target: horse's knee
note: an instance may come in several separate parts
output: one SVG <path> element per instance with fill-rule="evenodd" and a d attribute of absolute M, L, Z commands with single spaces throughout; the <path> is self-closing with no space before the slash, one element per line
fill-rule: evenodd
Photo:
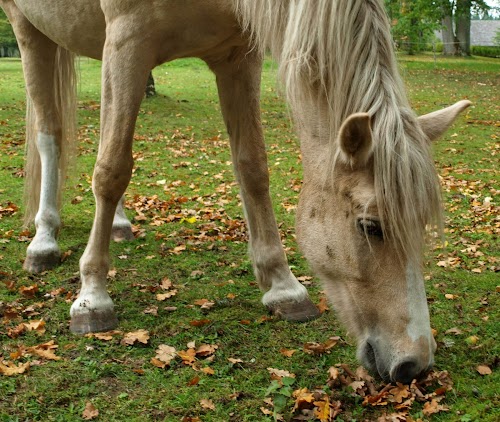
<path fill-rule="evenodd" d="M 128 159 L 124 159 L 118 163 L 116 162 L 104 162 L 104 160 L 99 160 L 95 166 L 93 176 L 93 189 L 96 199 L 100 199 L 111 202 L 116 205 L 120 199 L 127 187 L 131 177 L 133 164 L 132 158 Z"/>

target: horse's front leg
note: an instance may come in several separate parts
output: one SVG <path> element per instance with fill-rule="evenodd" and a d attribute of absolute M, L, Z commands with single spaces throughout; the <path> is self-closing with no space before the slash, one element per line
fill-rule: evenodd
<path fill-rule="evenodd" d="M 93 190 L 96 201 L 95 217 L 88 244 L 80 261 L 81 287 L 79 296 L 71 307 L 71 331 L 78 333 L 104 331 L 114 328 L 117 324 L 113 303 L 106 289 L 106 279 L 109 267 L 109 248 L 115 211 L 120 200 L 130 180 L 133 166 L 132 149 L 133 133 L 148 74 L 152 67 L 146 43 L 136 37 L 126 37 L 121 29 L 119 39 L 112 25 L 108 25 L 103 57 L 101 115 L 101 140 L 97 159 L 93 175 Z"/>
<path fill-rule="evenodd" d="M 262 61 L 258 55 L 243 48 L 238 55 L 233 52 L 224 59 L 207 60 L 210 67 L 215 72 L 222 111 L 230 138 L 234 169 L 240 186 L 240 191 L 250 234 L 250 253 L 257 282 L 264 293 L 262 301 L 271 311 L 287 320 L 304 321 L 318 317 L 319 312 L 316 306 L 312 303 L 304 286 L 300 284 L 290 270 L 277 227 L 269 192 L 269 178 L 265 148 L 260 116 L 260 84 Z"/>

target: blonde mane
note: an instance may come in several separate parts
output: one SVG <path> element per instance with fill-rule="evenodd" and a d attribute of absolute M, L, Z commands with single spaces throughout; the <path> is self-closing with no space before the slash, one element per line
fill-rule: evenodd
<path fill-rule="evenodd" d="M 263 51 L 268 47 L 279 64 L 279 75 L 291 107 L 306 102 L 311 107 L 317 107 L 317 116 L 324 115 L 320 110 L 328 107 L 327 121 L 320 124 L 328 130 L 331 142 L 335 142 L 342 122 L 352 113 L 365 112 L 371 114 L 374 145 L 374 176 L 378 209 L 385 237 L 394 242 L 405 258 L 420 263 L 424 239 L 422 227 L 426 224 L 434 224 L 441 228 L 441 199 L 438 179 L 430 152 L 430 145 L 409 105 L 403 82 L 399 74 L 387 17 L 381 0 L 235 0 L 236 11 L 243 28 L 251 34 L 257 48 Z"/>

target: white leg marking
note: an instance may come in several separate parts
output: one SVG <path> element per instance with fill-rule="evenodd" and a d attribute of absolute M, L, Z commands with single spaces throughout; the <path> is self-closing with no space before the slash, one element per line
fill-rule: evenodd
<path fill-rule="evenodd" d="M 118 203 L 115 213 L 113 221 L 113 227 L 129 227 L 132 225 L 131 224 L 126 215 L 124 209 L 124 199 L 122 196 L 122 198 Z"/>
<path fill-rule="evenodd" d="M 70 310 L 71 318 L 79 314 L 88 314 L 97 311 L 113 311 L 114 307 L 112 300 L 107 292 L 104 288 L 98 288 L 95 286 L 89 286 L 86 290 L 83 286 L 77 299 L 73 303 Z"/>
<path fill-rule="evenodd" d="M 55 137 L 44 133 L 39 133 L 37 139 L 37 145 L 40 156 L 41 164 L 41 188 L 39 209 L 35 218 L 36 235 L 28 248 L 28 253 L 32 255 L 45 255 L 48 253 L 58 253 L 58 249 L 56 241 L 57 232 L 60 226 L 60 219 L 57 204 L 57 197 L 59 182 L 59 174 L 58 163 L 60 152 Z"/>

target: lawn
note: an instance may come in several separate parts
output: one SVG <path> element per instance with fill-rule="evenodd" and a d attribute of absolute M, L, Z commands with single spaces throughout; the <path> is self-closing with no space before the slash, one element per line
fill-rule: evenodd
<path fill-rule="evenodd" d="M 366 402 L 364 390 L 346 386 L 350 371 L 356 371 L 355 346 L 336 319 L 333 310 L 326 310 L 318 320 L 296 325 L 270 317 L 262 305 L 246 253 L 246 231 L 231 165 L 226 132 L 220 114 L 214 78 L 201 61 L 190 59 L 159 66 L 154 72 L 158 96 L 144 100 L 139 115 L 134 146 L 135 168 L 127 194 L 127 207 L 138 237 L 134 242 L 111 244 L 112 268 L 108 285 L 120 320 L 119 331 L 103 336 L 75 336 L 69 332 L 69 307 L 78 291 L 78 262 L 88 238 L 95 204 L 90 185 L 99 132 L 100 62 L 80 60 L 78 155 L 66 187 L 60 245 L 65 261 L 56 269 L 34 276 L 22 271 L 22 261 L 33 230 L 22 228 L 22 211 L 25 97 L 20 60 L 0 59 L 0 367 L 26 367 L 23 373 L 10 376 L 0 375 L 0 421 L 71 421 L 83 418 L 106 421 L 267 421 L 279 412 L 286 421 L 300 414 L 318 420 L 322 406 L 338 409 L 337 420 L 372 420 L 407 413 L 409 420 L 458 421 L 494 421 L 500 419 L 498 362 L 500 244 L 500 60 L 478 58 L 434 60 L 432 56 L 399 57 L 414 109 L 421 115 L 467 97 L 474 104 L 435 146 L 435 159 L 441 177 L 446 218 L 444 249 L 433 245 L 426 255 L 425 272 L 432 325 L 438 346 L 434 379 L 426 386 L 429 397 L 415 401 L 407 412 L 396 403 Z M 283 242 L 293 271 L 307 285 L 315 302 L 322 301 L 321 285 L 311 274 L 295 243 L 294 212 L 301 180 L 299 148 L 286 107 L 278 93 L 274 65 L 266 60 L 262 88 L 262 113 L 268 148 L 273 200 Z M 168 365 L 165 356 L 173 347 L 177 352 Z M 273 376 L 271 368 L 289 372 Z M 300 399 L 299 389 L 313 397 Z"/>

